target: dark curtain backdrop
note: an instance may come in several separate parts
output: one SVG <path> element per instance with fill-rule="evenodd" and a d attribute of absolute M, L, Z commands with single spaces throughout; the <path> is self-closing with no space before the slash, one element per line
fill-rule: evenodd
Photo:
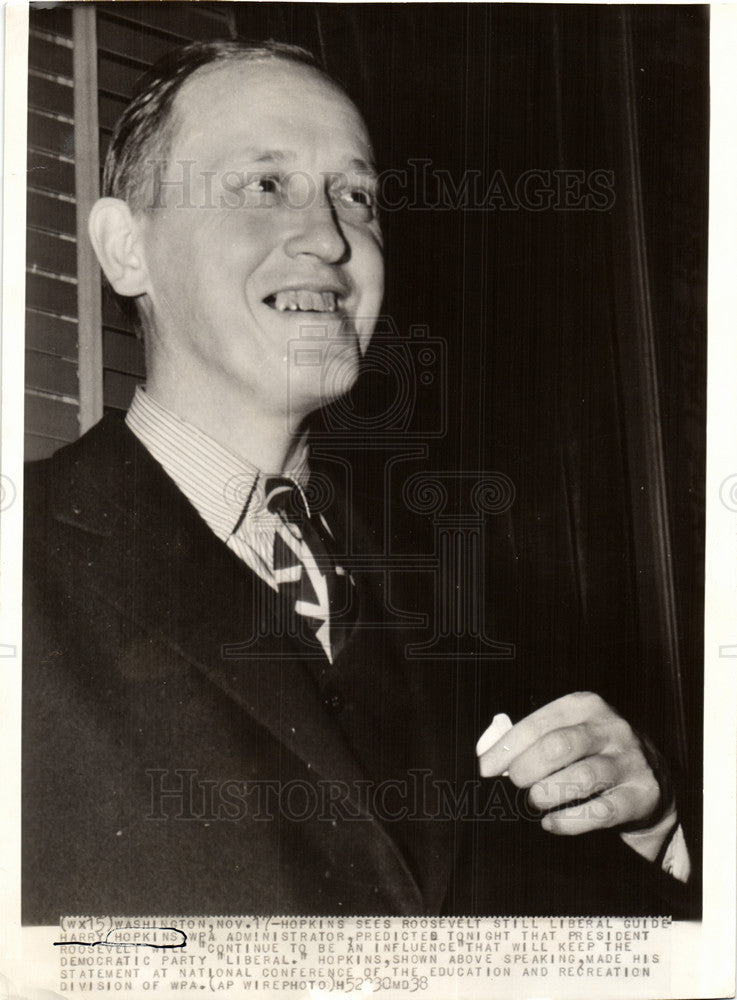
<path fill-rule="evenodd" d="M 236 27 L 247 38 L 273 37 L 305 45 L 319 54 L 365 112 L 381 167 L 405 170 L 408 184 L 387 183 L 386 200 L 409 199 L 402 209 L 384 211 L 388 278 L 386 312 L 404 338 L 415 326 L 442 343 L 447 357 L 411 395 L 411 430 L 433 432 L 448 414 L 444 436 L 426 435 L 430 454 L 404 469 L 501 471 L 513 481 L 517 498 L 508 514 L 488 518 L 485 535 L 487 634 L 516 643 L 515 662 L 486 667 L 520 677 L 529 708 L 576 686 L 600 690 L 663 745 L 681 769 L 683 814 L 692 814 L 692 844 L 699 830 L 702 660 L 708 104 L 708 12 L 702 7 L 482 5 L 326 5 L 239 4 Z M 387 377 L 378 355 L 352 401 L 359 413 L 390 413 L 401 378 Z M 533 168 L 558 178 L 556 192 L 537 209 L 515 203 L 515 183 Z M 375 484 L 387 479 L 386 469 L 367 461 L 354 466 Z M 445 513 L 468 514 L 468 499 L 460 485 Z"/>

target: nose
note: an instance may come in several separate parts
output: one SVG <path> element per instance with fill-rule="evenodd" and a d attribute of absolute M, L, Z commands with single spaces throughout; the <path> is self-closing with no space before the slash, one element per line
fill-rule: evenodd
<path fill-rule="evenodd" d="M 310 203 L 292 209 L 293 229 L 286 241 L 285 250 L 289 256 L 311 255 L 329 264 L 345 263 L 350 258 L 350 246 L 345 237 L 334 209 L 328 197 L 315 196 Z"/>

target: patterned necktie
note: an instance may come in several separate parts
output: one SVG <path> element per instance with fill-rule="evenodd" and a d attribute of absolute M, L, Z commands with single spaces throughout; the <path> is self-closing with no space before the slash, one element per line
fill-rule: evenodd
<path fill-rule="evenodd" d="M 273 571 L 279 590 L 290 613 L 300 615 L 320 640 L 323 629 L 334 661 L 351 630 L 347 617 L 350 608 L 353 586 L 351 578 L 335 561 L 336 543 L 319 516 L 311 516 L 306 506 L 302 492 L 294 482 L 284 477 L 269 477 L 264 484 L 267 510 L 273 514 L 278 514 L 285 525 L 284 531 L 275 530 L 273 554 Z M 288 526 L 297 527 L 302 545 L 307 547 L 324 582 L 327 593 L 327 605 L 318 594 L 319 580 L 314 582 L 300 552 L 300 543 Z"/>

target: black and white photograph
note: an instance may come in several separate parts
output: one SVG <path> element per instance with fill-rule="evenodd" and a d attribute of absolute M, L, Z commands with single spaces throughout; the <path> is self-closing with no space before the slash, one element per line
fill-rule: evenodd
<path fill-rule="evenodd" d="M 722 134 L 715 67 L 716 23 L 735 29 L 735 9 L 682 4 L 142 2 L 31 2 L 25 9 L 27 103 L 6 120 L 5 294 L 19 301 L 12 370 L 8 368 L 9 310 L 3 321 L 3 656 L 8 675 L 9 914 L 40 970 L 21 987 L 19 950 L 0 972 L 8 996 L 41 1000 L 102 990 L 140 996 L 203 988 L 227 996 L 283 990 L 306 996 L 606 997 L 727 996 L 734 985 L 734 681 L 735 642 L 737 461 L 718 440 L 734 437 L 735 417 L 719 309 L 724 309 L 713 183 Z M 9 223 L 24 208 L 9 198 L 11 139 L 25 165 L 25 267 L 10 265 Z M 726 937 L 717 966 L 705 969 L 718 924 Z"/>

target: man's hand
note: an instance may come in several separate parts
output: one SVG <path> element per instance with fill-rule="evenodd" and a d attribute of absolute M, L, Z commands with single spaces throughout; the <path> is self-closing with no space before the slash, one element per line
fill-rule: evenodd
<path fill-rule="evenodd" d="M 529 788 L 530 803 L 544 814 L 542 828 L 557 834 L 575 835 L 598 829 L 626 825 L 647 826 L 650 819 L 654 822 L 662 815 L 660 786 L 646 758 L 640 741 L 626 721 L 619 716 L 596 694 L 578 691 L 548 704 L 521 720 L 479 758 L 480 774 L 486 778 L 507 772 L 516 787 Z"/>

